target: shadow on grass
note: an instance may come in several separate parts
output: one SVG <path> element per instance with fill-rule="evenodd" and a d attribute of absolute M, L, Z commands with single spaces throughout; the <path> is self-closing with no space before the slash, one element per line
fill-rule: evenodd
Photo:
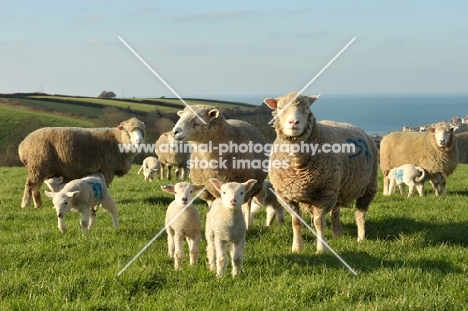
<path fill-rule="evenodd" d="M 149 204 L 158 205 L 169 206 L 169 205 L 174 199 L 169 197 L 163 196 L 157 196 L 159 197 L 151 196 L 153 197 L 148 197 L 143 200 L 144 202 Z"/>

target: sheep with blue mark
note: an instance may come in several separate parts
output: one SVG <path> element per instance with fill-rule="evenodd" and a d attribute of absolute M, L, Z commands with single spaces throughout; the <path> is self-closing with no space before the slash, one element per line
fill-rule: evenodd
<path fill-rule="evenodd" d="M 65 216 L 70 211 L 75 212 L 79 212 L 81 216 L 80 224 L 82 229 L 82 234 L 87 234 L 90 228 L 95 224 L 97 216 L 97 207 L 101 204 L 103 208 L 111 214 L 114 227 L 117 227 L 119 224 L 117 208 L 115 202 L 109 192 L 105 183 L 100 178 L 94 177 L 86 177 L 73 180 L 68 183 L 58 192 L 51 192 L 46 190 L 45 194 L 52 199 L 58 220 L 58 229 L 64 233 L 68 231 L 65 222 Z"/>
<path fill-rule="evenodd" d="M 274 126 L 277 136 L 274 144 L 290 146 L 289 150 L 299 150 L 290 152 L 279 150 L 272 152 L 270 156 L 270 163 L 287 161 L 289 166 L 271 169 L 269 173 L 270 180 L 277 194 L 287 206 L 291 208 L 300 216 L 300 209 L 311 214 L 315 228 L 320 239 L 317 240 L 317 254 L 324 251 L 324 241 L 325 218 L 326 213 L 331 212 L 331 224 L 333 237 L 339 237 L 342 233 L 340 218 L 340 206 L 348 206 L 356 200 L 355 211 L 355 218 L 358 230 L 357 241 L 365 240 L 365 214 L 377 191 L 378 150 L 375 143 L 363 130 L 350 124 L 327 121 L 317 121 L 310 107 L 320 96 L 299 96 L 294 91 L 285 96 L 265 99 L 265 104 L 273 110 Z M 341 145 L 348 144 L 355 147 L 346 152 L 302 152 L 293 145 L 311 143 L 324 148 L 337 144 Z M 304 246 L 301 231 L 302 224 L 299 218 L 292 213 L 293 239 L 292 252 L 303 252 Z"/>

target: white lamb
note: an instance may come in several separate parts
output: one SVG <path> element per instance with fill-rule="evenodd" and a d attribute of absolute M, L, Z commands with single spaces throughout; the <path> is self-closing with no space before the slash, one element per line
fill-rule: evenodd
<path fill-rule="evenodd" d="M 409 185 L 409 190 L 408 197 L 412 196 L 415 188 L 416 188 L 420 196 L 424 196 L 424 184 L 426 173 L 424 169 L 418 166 L 411 164 L 407 164 L 391 169 L 388 174 L 388 177 L 390 181 L 389 188 L 387 194 L 388 195 L 395 193 L 395 188 L 398 184 L 401 195 L 404 193 L 404 184 Z"/>
<path fill-rule="evenodd" d="M 204 186 L 202 185 L 194 185 L 187 182 L 181 182 L 174 185 L 165 185 L 160 188 L 166 192 L 174 194 L 175 198 L 170 204 L 167 210 L 166 215 L 165 222 L 168 241 L 168 253 L 171 258 L 174 258 L 174 265 L 175 269 L 179 269 L 182 263 L 184 255 L 183 246 L 183 240 L 185 237 L 189 246 L 190 258 L 190 265 L 194 266 L 198 260 L 199 252 L 199 245 L 201 238 L 201 220 L 199 212 L 191 202 L 194 197 Z"/>
<path fill-rule="evenodd" d="M 63 178 L 62 176 L 58 177 L 55 177 L 47 179 L 44 182 L 49 189 L 53 192 L 59 192 L 67 183 Z M 101 173 L 95 173 L 97 174 L 91 174 L 86 176 L 89 177 L 95 177 L 99 178 L 104 182 L 105 182 L 105 178 L 103 174 Z"/>
<path fill-rule="evenodd" d="M 144 159 L 141 167 L 137 173 L 138 175 L 143 169 L 143 174 L 146 182 L 147 180 L 152 181 L 154 177 L 153 177 L 155 173 L 159 180 L 159 173 L 161 166 L 160 161 L 155 157 L 151 156 Z"/>
<path fill-rule="evenodd" d="M 265 206 L 267 215 L 266 220 L 266 225 L 267 227 L 271 226 L 275 218 L 277 217 L 279 225 L 284 225 L 284 209 L 282 205 L 278 202 L 277 198 L 272 191 L 268 190 L 273 187 L 270 181 L 264 180 L 262 190 L 253 197 L 251 205 L 251 218 L 250 223 L 253 224 L 255 214 L 260 210 L 261 206 Z"/>
<path fill-rule="evenodd" d="M 246 193 L 250 191 L 257 180 L 251 179 L 243 183 L 232 182 L 228 183 L 222 183 L 217 179 L 213 178 L 209 180 L 213 185 L 216 190 L 220 193 L 221 197 L 214 200 L 207 215 L 205 233 L 208 244 L 207 249 L 210 271 L 216 270 L 217 276 L 221 277 L 225 274 L 228 258 L 226 252 L 226 244 L 231 242 L 232 276 L 234 277 L 239 273 L 242 268 L 243 260 L 243 254 L 246 237 L 246 224 L 242 210 L 242 206 Z"/>
<path fill-rule="evenodd" d="M 87 234 L 89 230 L 96 221 L 96 216 L 97 208 L 101 203 L 103 208 L 111 214 L 114 227 L 119 226 L 118 215 L 116 205 L 107 188 L 106 184 L 100 178 L 94 177 L 84 177 L 84 178 L 73 180 L 68 183 L 58 192 L 51 192 L 46 190 L 45 194 L 49 197 L 53 198 L 53 203 L 57 213 L 58 221 L 58 227 L 62 233 L 67 231 L 64 218 L 69 211 L 78 212 L 81 214 L 81 225 L 83 234 Z"/>

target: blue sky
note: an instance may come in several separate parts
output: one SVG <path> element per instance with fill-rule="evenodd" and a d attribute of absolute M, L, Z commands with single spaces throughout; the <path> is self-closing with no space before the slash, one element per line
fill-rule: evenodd
<path fill-rule="evenodd" d="M 174 96 L 118 39 L 119 35 L 138 52 L 154 70 L 166 80 L 182 97 L 242 95 L 262 95 L 275 96 L 301 89 L 355 36 L 354 43 L 306 90 L 305 94 L 322 93 L 468 93 L 468 2 L 464 1 L 254 1 L 57 1 L 0 1 L 0 93 L 43 91 L 52 94 L 96 96 L 103 90 L 113 91 L 120 97 L 145 97 Z"/>

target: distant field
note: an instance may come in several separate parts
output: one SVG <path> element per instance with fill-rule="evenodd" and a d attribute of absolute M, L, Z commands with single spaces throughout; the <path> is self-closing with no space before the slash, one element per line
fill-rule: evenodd
<path fill-rule="evenodd" d="M 16 96 L 8 94 L 8 98 L 13 99 L 28 106 L 38 106 L 52 109 L 57 111 L 69 113 L 81 113 L 88 116 L 95 117 L 102 115 L 102 109 L 106 107 L 117 107 L 123 109 L 129 109 L 136 112 L 149 112 L 157 110 L 164 113 L 175 113 L 185 107 L 183 103 L 178 98 L 143 98 L 121 99 L 109 99 L 89 97 L 79 97 L 55 95 L 33 94 L 20 94 Z M 225 108 L 245 110 L 249 110 L 255 107 L 251 105 L 243 103 L 238 103 L 212 100 L 194 99 L 183 99 L 190 105 L 197 105 L 202 104 L 215 106 Z"/>

